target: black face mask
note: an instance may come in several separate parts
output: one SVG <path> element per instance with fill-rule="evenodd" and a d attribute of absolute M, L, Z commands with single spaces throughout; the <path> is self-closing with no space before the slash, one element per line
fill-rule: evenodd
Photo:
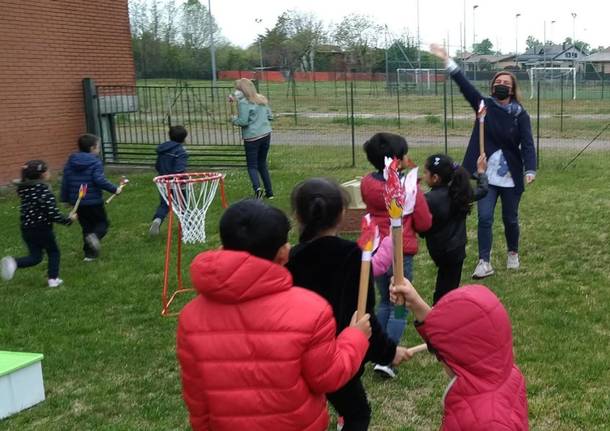
<path fill-rule="evenodd" d="M 499 84 L 500 85 L 495 85 L 493 88 L 493 94 L 492 94 L 496 99 L 500 100 L 504 100 L 509 97 L 510 89 L 509 87 L 505 85 Z"/>

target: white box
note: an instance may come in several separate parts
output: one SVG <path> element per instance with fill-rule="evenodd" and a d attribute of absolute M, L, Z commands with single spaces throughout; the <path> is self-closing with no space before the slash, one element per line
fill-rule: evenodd
<path fill-rule="evenodd" d="M 28 408 L 45 400 L 44 388 L 41 363 L 44 355 L 36 353 L 28 353 L 0 351 L 0 420 L 20 411 Z"/>

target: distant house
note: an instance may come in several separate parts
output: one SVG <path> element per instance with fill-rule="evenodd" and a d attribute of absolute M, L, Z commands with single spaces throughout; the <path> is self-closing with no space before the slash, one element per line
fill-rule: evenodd
<path fill-rule="evenodd" d="M 610 74 L 610 47 L 602 51 L 587 56 L 582 59 L 583 62 L 591 64 L 595 71 L 599 73 L 605 73 Z"/>
<path fill-rule="evenodd" d="M 464 69 L 467 71 L 473 71 L 476 69 L 477 71 L 486 70 L 501 70 L 513 67 L 515 66 L 515 54 L 503 55 L 488 55 L 472 54 L 464 59 Z"/>
<path fill-rule="evenodd" d="M 585 53 L 573 45 L 557 44 L 549 44 L 534 49 L 530 49 L 517 57 L 517 62 L 520 68 L 527 69 L 534 67 L 576 67 L 578 72 L 582 67 L 581 60 L 586 57 Z"/>

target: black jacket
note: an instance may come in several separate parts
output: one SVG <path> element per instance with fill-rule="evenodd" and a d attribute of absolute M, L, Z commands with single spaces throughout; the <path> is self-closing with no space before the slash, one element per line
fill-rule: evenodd
<path fill-rule="evenodd" d="M 39 180 L 31 180 L 18 183 L 17 188 L 17 192 L 21 199 L 20 212 L 21 225 L 22 229 L 50 228 L 54 222 L 67 225 L 71 224 L 71 220 L 67 217 L 61 214 L 57 206 L 55 197 L 47 184 Z"/>
<path fill-rule="evenodd" d="M 449 189 L 447 185 L 443 186 L 433 187 L 430 191 L 425 194 L 429 209 L 432 215 L 432 226 L 427 232 L 420 234 L 426 238 L 427 247 L 431 257 L 434 258 L 448 252 L 455 250 L 459 247 L 465 247 L 467 241 L 466 224 L 466 214 L 459 212 L 452 208 L 451 201 L 449 194 Z M 476 175 L 477 181 L 477 187 L 474 191 L 474 200 L 476 201 L 484 197 L 488 192 L 488 184 L 486 174 Z"/>
<path fill-rule="evenodd" d="M 507 161 L 515 186 L 515 191 L 521 194 L 524 190 L 523 176 L 526 171 L 536 171 L 536 154 L 532 134 L 530 116 L 523 108 L 517 115 L 509 114 L 490 97 L 484 97 L 468 80 L 461 71 L 458 69 L 451 73 L 451 77 L 457 84 L 460 90 L 475 112 L 477 112 L 480 101 L 484 99 L 487 110 L 485 118 L 485 154 L 489 157 L 500 148 Z M 476 173 L 476 163 L 479 156 L 479 121 L 475 119 L 474 126 L 462 164 L 467 171 L 472 174 Z"/>
<path fill-rule="evenodd" d="M 361 250 L 355 242 L 332 236 L 327 236 L 297 245 L 292 249 L 287 267 L 292 274 L 295 285 L 314 291 L 323 297 L 331 304 L 337 325 L 337 334 L 348 326 L 357 306 L 361 260 Z M 371 316 L 370 322 L 372 330 L 369 349 L 365 360 L 383 364 L 390 364 L 395 356 L 396 344 L 387 337 L 374 314 L 375 302 L 375 295 L 372 274 L 371 272 L 367 302 L 367 311 Z"/>

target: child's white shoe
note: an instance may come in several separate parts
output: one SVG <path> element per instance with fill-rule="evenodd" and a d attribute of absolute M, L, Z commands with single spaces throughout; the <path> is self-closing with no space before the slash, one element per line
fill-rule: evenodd
<path fill-rule="evenodd" d="M 490 276 L 494 274 L 494 272 L 493 268 L 490 263 L 485 261 L 482 259 L 480 259 L 472 275 L 473 280 L 474 279 L 481 279 Z"/>
<path fill-rule="evenodd" d="M 507 257 L 507 269 L 518 270 L 520 267 L 519 257 L 518 253 L 509 251 Z"/>
<path fill-rule="evenodd" d="M 160 228 L 162 221 L 160 218 L 155 218 L 152 222 L 149 229 L 149 235 L 151 236 L 155 236 L 159 235 L 160 231 Z"/>
<path fill-rule="evenodd" d="M 17 268 L 17 264 L 14 258 L 10 256 L 6 256 L 0 261 L 1 273 L 1 277 L 5 280 L 10 280 L 12 279 Z"/>
<path fill-rule="evenodd" d="M 48 279 L 48 287 L 53 288 L 59 287 L 62 283 L 63 285 L 63 280 L 59 278 L 55 278 L 53 279 Z"/>

